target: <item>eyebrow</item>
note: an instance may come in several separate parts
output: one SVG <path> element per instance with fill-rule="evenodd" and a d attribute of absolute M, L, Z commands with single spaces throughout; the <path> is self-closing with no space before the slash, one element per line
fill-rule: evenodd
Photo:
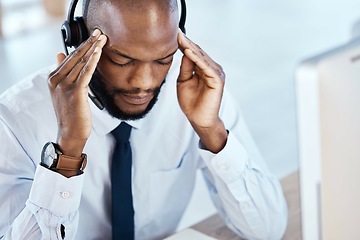
<path fill-rule="evenodd" d="M 123 57 L 126 58 L 133 60 L 138 60 L 125 54 L 115 49 L 111 48 L 108 49 L 115 54 Z M 164 57 L 160 58 L 161 59 L 156 59 L 156 61 L 163 60 L 169 57 L 174 55 L 177 52 L 178 48 L 177 49 Z"/>

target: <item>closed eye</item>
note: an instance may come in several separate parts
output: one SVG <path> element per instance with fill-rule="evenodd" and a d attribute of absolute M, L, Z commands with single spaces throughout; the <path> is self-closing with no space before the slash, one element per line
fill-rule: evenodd
<path fill-rule="evenodd" d="M 158 64 L 163 65 L 170 65 L 172 63 L 173 59 L 171 59 L 171 60 L 166 62 L 160 61 L 156 61 Z"/>
<path fill-rule="evenodd" d="M 136 62 L 133 60 L 128 61 L 130 62 L 124 63 L 123 64 L 121 63 L 116 62 L 109 58 L 112 63 L 117 66 L 121 67 L 125 67 L 131 65 L 132 65 Z"/>
<path fill-rule="evenodd" d="M 113 64 L 120 67 L 124 67 L 129 66 L 135 64 L 135 60 L 131 60 L 125 63 L 119 63 L 115 61 L 110 58 L 109 59 L 111 62 Z M 160 65 L 166 66 L 164 65 L 170 65 L 172 63 L 173 59 L 173 58 L 170 60 L 165 62 L 163 61 L 158 60 L 154 61 L 156 63 Z"/>

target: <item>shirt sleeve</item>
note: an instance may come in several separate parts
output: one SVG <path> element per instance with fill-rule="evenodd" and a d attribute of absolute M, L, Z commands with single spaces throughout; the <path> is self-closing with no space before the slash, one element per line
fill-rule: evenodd
<path fill-rule="evenodd" d="M 26 239 L 30 240 L 49 239 L 74 239 L 77 228 L 79 216 L 78 211 L 84 179 L 84 174 L 68 178 L 34 163 L 20 143 L 18 139 L 0 118 L 0 143 L 6 143 L 6 147 L 0 147 L 0 210 L 1 214 L 0 223 L 0 239 Z"/>
<path fill-rule="evenodd" d="M 285 232 L 287 221 L 287 206 L 279 180 L 269 172 L 267 167 L 260 155 L 251 137 L 239 112 L 231 108 L 222 112 L 225 124 L 230 127 L 227 143 L 223 150 L 216 154 L 210 152 L 201 148 L 201 143 L 199 150 L 201 158 L 204 160 L 206 167 L 202 168 L 203 174 L 210 191 L 210 195 L 219 213 L 225 221 L 228 226 L 240 236 L 247 239 L 280 239 Z M 230 114 L 233 120 L 226 122 Z"/>
<path fill-rule="evenodd" d="M 81 195 L 81 191 L 83 184 L 83 175 L 67 178 L 55 172 L 49 170 L 41 166 L 37 167 L 29 197 L 26 202 L 26 206 L 20 214 L 14 221 L 5 235 L 5 239 L 74 239 L 76 233 L 79 216 L 78 211 Z"/>

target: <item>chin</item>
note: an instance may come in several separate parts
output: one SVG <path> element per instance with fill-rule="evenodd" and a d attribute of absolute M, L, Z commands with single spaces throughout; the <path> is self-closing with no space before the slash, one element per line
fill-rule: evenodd
<path fill-rule="evenodd" d="M 156 103 L 160 92 L 161 88 L 165 82 L 165 78 L 159 87 L 153 90 L 153 98 L 147 103 L 137 105 L 129 103 L 122 99 L 117 96 L 118 92 L 120 92 L 115 89 L 107 89 L 107 87 L 101 79 L 101 77 L 96 70 L 90 82 L 90 87 L 93 92 L 97 98 L 112 117 L 117 118 L 123 120 L 137 120 L 145 117 L 150 111 Z"/>
<path fill-rule="evenodd" d="M 131 116 L 138 116 L 143 115 L 146 111 L 148 105 L 144 106 L 138 107 L 131 107 L 133 108 L 129 107 L 125 108 L 118 107 L 118 111 L 123 113 L 124 114 Z"/>
<path fill-rule="evenodd" d="M 115 104 L 115 102 L 112 103 L 114 104 L 105 104 L 105 108 L 109 113 L 111 116 L 122 120 L 138 120 L 143 118 L 148 114 L 155 104 L 157 100 L 157 98 L 153 98 L 148 104 L 139 106 L 134 105 L 128 106 L 122 106 L 119 104 Z"/>

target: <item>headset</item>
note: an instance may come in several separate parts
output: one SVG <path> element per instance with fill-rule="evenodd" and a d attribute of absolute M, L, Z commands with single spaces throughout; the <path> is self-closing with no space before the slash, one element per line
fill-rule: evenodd
<path fill-rule="evenodd" d="M 75 10 L 78 0 L 72 0 L 69 9 L 67 18 L 64 22 L 61 27 L 61 31 L 65 50 L 66 54 L 69 55 L 68 48 L 77 47 L 89 37 L 89 34 L 83 18 L 83 17 L 74 17 Z M 182 31 L 182 32 L 186 33 L 185 27 L 186 15 L 186 5 L 185 0 L 181 0 L 181 15 L 179 23 L 179 27 Z"/>

